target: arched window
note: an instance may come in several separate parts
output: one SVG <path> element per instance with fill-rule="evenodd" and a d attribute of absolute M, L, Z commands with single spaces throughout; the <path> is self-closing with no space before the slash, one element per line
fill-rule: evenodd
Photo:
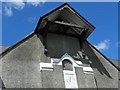
<path fill-rule="evenodd" d="M 67 59 L 65 59 L 62 61 L 63 69 L 64 70 L 71 70 L 72 71 L 73 70 L 73 66 L 71 61 Z"/>

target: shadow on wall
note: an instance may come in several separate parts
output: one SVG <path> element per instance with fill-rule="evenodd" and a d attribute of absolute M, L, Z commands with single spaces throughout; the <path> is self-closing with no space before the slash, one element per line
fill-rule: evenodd
<path fill-rule="evenodd" d="M 82 44 L 84 44 L 83 47 L 85 52 L 89 59 L 90 60 L 84 61 L 85 60 L 81 61 L 86 64 L 89 64 L 92 68 L 96 68 L 102 75 L 104 74 L 108 77 L 112 79 L 112 78 L 104 66 L 96 55 L 93 51 L 88 44 L 84 43 Z"/>
<path fill-rule="evenodd" d="M 78 38 L 65 35 L 59 34 L 48 33 L 46 36 L 47 37 L 44 37 L 43 43 L 48 52 L 47 53 L 46 55 L 49 57 L 56 58 L 60 58 L 66 53 L 67 53 L 72 56 L 76 55 L 76 54 L 80 48 L 79 39 Z M 73 45 L 74 42 L 75 45 Z"/>
<path fill-rule="evenodd" d="M 88 56 L 89 60 L 83 59 L 85 60 L 80 60 L 85 64 L 89 64 L 92 68 L 96 68 L 102 75 L 104 74 L 110 78 L 112 79 L 112 78 L 104 66 L 96 55 L 93 51 L 88 44 L 83 43 L 84 45 L 83 46 L 85 54 Z M 51 53 L 50 57 L 52 57 L 53 55 L 53 57 L 57 56 L 61 57 L 62 54 L 63 56 L 65 52 L 66 52 L 72 56 L 76 55 L 76 52 L 77 54 L 79 49 L 80 51 L 80 47 L 78 47 L 80 44 L 77 43 L 79 41 L 76 41 L 76 44 L 78 45 L 76 46 L 71 45 L 71 41 L 69 44 L 68 40 L 70 39 L 66 40 L 64 42 L 68 41 L 67 42 L 66 44 L 65 42 L 65 46 L 67 46 L 67 48 L 63 47 L 65 48 L 61 47 L 64 46 L 62 44 L 58 44 L 58 42 L 51 41 L 50 43 L 52 43 L 48 46 L 51 48 L 50 46 L 53 46 L 53 42 L 54 44 L 54 48 L 53 48 L 50 50 L 47 51 Z M 37 34 L 38 37 L 43 44 L 43 46 L 46 40 L 44 41 L 41 35 L 39 34 Z M 59 51 L 62 49 L 64 51 Z M 62 37 L 58 36 L 58 37 L 62 38 L 63 36 Z M 73 41 L 75 41 L 74 38 Z M 61 41 L 60 39 L 59 42 Z M 73 49 L 70 48 L 75 48 Z M 57 49 L 58 47 L 58 51 Z M 68 51 L 67 49 L 68 47 Z M 53 52 L 50 52 L 51 51 Z"/>
<path fill-rule="evenodd" d="M 5 89 L 5 86 L 0 76 L 0 87 L 1 89 Z"/>

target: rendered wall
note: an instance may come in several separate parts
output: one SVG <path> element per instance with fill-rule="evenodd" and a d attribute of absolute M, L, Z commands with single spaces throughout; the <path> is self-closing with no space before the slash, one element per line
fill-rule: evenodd
<path fill-rule="evenodd" d="M 55 64 L 53 71 L 41 71 L 42 75 L 42 79 L 43 83 L 42 81 L 43 87 L 44 88 L 65 88 L 64 80 L 63 75 L 63 70 L 62 66 L 56 66 Z"/>
<path fill-rule="evenodd" d="M 95 79 L 94 78 L 94 74 L 86 74 L 84 73 L 82 68 L 80 68 L 76 67 L 75 70 L 77 76 L 78 86 L 79 88 L 97 88 L 96 85 Z M 94 90 L 95 90 L 96 89 L 94 89 Z"/>
<path fill-rule="evenodd" d="M 41 42 L 42 40 L 41 36 L 39 35 L 34 35 L 26 41 L 22 43 L 18 46 L 6 54 L 0 61 L 2 61 L 2 79 L 6 88 L 65 88 L 64 80 L 63 75 L 63 70 L 62 66 L 54 66 L 54 67 L 53 71 L 40 71 L 40 62 L 50 63 L 51 62 L 44 54 L 44 48 Z M 87 60 L 78 58 L 78 60 L 80 60 L 83 62 L 84 66 L 90 66 L 93 68 L 94 72 L 94 74 L 92 74 L 88 75 L 83 73 L 83 69 L 81 67 L 79 68 L 75 68 L 76 75 L 77 77 L 78 87 L 81 88 L 117 88 L 118 86 L 118 70 L 106 60 L 93 48 L 86 42 L 84 42 L 83 45 L 84 50 L 89 59 Z M 64 47 L 64 52 L 68 50 L 67 47 L 70 47 L 70 52 L 69 54 L 73 55 L 77 53 L 80 49 L 79 47 L 78 40 L 76 39 L 64 36 L 63 37 L 59 35 L 54 35 L 56 36 L 56 38 L 50 37 L 49 38 L 51 43 L 48 44 L 48 46 L 55 45 L 54 47 L 55 49 L 58 48 L 58 51 L 61 46 L 62 46 L 61 50 L 62 48 L 63 50 L 63 45 L 69 45 L 66 47 Z M 65 41 L 65 44 L 56 44 L 59 42 L 61 42 L 61 37 L 64 43 Z M 74 40 L 75 42 L 76 43 L 72 44 Z M 54 55 L 54 52 L 52 52 L 52 55 Z M 58 39 L 58 41 L 56 42 L 57 38 Z M 55 42 L 55 44 L 52 43 Z M 58 47 L 55 46 L 57 45 Z"/>
<path fill-rule="evenodd" d="M 86 42 L 84 42 L 83 45 L 84 50 L 86 54 L 89 58 L 89 60 L 87 60 L 83 63 L 89 64 L 94 70 L 94 76 L 96 80 L 97 86 L 99 88 L 118 88 L 118 70 L 110 63 L 99 53 L 90 45 Z"/>
<path fill-rule="evenodd" d="M 41 75 L 39 65 L 41 58 L 42 53 L 43 55 L 43 48 L 42 44 L 40 40 L 41 39 L 36 36 L 38 35 L 35 35 L 33 36 L 26 41 L 21 44 L 15 48 L 5 55 L 2 59 L 2 79 L 6 88 L 38 88 L 42 87 L 41 79 Z"/>

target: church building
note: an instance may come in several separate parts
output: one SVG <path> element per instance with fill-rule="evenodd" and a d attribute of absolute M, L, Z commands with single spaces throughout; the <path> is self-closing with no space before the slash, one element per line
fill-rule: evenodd
<path fill-rule="evenodd" d="M 55 88 L 72 89 L 89 88 L 97 90 L 101 90 L 101 88 L 109 88 L 109 90 L 117 89 L 119 84 L 118 83 L 120 80 L 118 76 L 118 71 L 119 73 L 120 69 L 113 64 L 110 60 L 99 51 L 91 44 L 87 40 L 87 39 L 94 30 L 96 28 L 91 24 L 76 11 L 69 5 L 70 4 L 65 3 L 64 4 L 58 7 L 54 10 L 48 13 L 41 17 L 33 33 L 24 38 L 23 39 L 12 46 L 6 49 L 0 56 L 0 65 L 1 85 L 2 83 L 1 88 Z"/>

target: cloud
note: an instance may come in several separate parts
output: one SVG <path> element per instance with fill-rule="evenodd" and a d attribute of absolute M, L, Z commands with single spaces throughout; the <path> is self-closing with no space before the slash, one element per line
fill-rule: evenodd
<path fill-rule="evenodd" d="M 102 41 L 96 45 L 93 45 L 99 50 L 108 50 L 109 48 L 110 40 L 106 40 Z"/>
<path fill-rule="evenodd" d="M 26 5 L 28 4 L 36 7 L 46 2 L 46 0 L 9 0 L 9 2 L 5 2 L 4 7 L 3 5 L 4 11 L 6 16 L 12 16 L 13 14 L 13 8 L 17 10 L 23 10 Z M 3 0 L 3 2 L 4 2 L 4 1 Z"/>
<path fill-rule="evenodd" d="M 14 2 L 12 3 L 13 5 L 12 4 L 13 8 L 20 10 L 21 10 L 25 7 L 25 3 L 21 2 Z"/>
<path fill-rule="evenodd" d="M 36 21 L 36 17 L 29 17 L 28 20 L 28 22 L 33 23 Z"/>
<path fill-rule="evenodd" d="M 12 10 L 12 8 L 6 5 L 5 8 L 5 15 L 8 16 L 12 16 L 13 15 Z"/>
<path fill-rule="evenodd" d="M 1 2 L 46 2 L 48 0 L 1 0 Z"/>
<path fill-rule="evenodd" d="M 22 10 L 24 8 L 25 4 L 26 3 L 20 2 L 7 2 L 5 3 L 3 8 L 4 8 L 5 15 L 8 16 L 12 16 L 13 14 L 12 8 L 13 10 L 13 8 L 17 10 Z"/>
<path fill-rule="evenodd" d="M 41 4 L 45 3 L 47 0 L 26 0 L 28 4 L 30 4 L 36 7 L 40 5 Z"/>
<path fill-rule="evenodd" d="M 28 3 L 36 7 L 41 4 L 38 2 L 30 2 Z"/>
<path fill-rule="evenodd" d="M 22 2 L 26 0 L 24 0 L 1 0 L 1 2 Z"/>

